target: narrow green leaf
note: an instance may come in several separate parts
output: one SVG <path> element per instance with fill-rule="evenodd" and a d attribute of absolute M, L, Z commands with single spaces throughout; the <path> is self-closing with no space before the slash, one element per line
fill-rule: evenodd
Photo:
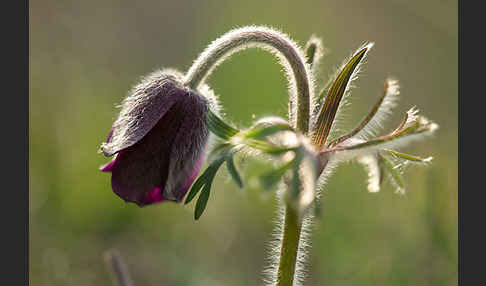
<path fill-rule="evenodd" d="M 365 118 L 350 132 L 340 137 L 329 144 L 330 147 L 335 146 L 344 141 L 352 137 L 358 133 L 370 122 L 377 112 L 382 104 L 384 100 L 387 95 L 388 81 L 385 85 L 385 86 L 383 94 L 376 103 Z"/>
<path fill-rule="evenodd" d="M 312 65 L 314 62 L 315 55 L 317 50 L 317 46 L 316 43 L 309 43 L 307 48 L 306 51 L 307 63 L 312 66 Z"/>
<path fill-rule="evenodd" d="M 216 173 L 221 165 L 224 161 L 226 159 L 222 158 L 219 158 L 211 163 L 200 177 L 196 180 L 188 194 L 184 203 L 185 204 L 189 204 L 192 200 L 203 187 L 209 184 L 209 186 L 212 182 L 214 178 Z"/>
<path fill-rule="evenodd" d="M 395 157 L 414 162 L 425 163 L 430 162 L 432 159 L 432 157 L 423 158 L 416 156 L 400 152 L 392 150 L 389 150 L 385 149 L 384 151 Z"/>
<path fill-rule="evenodd" d="M 404 182 L 402 177 L 399 171 L 395 166 L 391 159 L 384 155 L 379 154 L 378 156 L 382 164 L 390 175 L 391 175 L 391 178 L 395 183 L 399 189 L 400 193 L 404 188 Z"/>
<path fill-rule="evenodd" d="M 274 186 L 280 181 L 282 177 L 289 168 L 292 167 L 296 160 L 292 160 L 276 168 L 260 176 L 260 182 L 264 190 L 268 190 Z"/>
<path fill-rule="evenodd" d="M 276 125 L 272 125 L 263 127 L 257 126 L 250 130 L 245 134 L 245 138 L 251 138 L 260 139 L 274 134 L 278 132 L 283 131 L 292 130 L 292 127 L 288 124 L 274 124 Z"/>
<path fill-rule="evenodd" d="M 368 179 L 367 182 L 368 183 L 367 187 L 368 191 L 374 193 L 379 191 L 381 186 L 381 182 L 383 177 L 382 167 L 380 167 L 380 162 L 376 154 L 366 154 L 368 155 L 359 156 L 357 159 L 358 162 L 363 165 L 363 166 L 366 171 Z"/>
<path fill-rule="evenodd" d="M 224 157 L 225 159 L 230 154 L 238 151 L 233 144 L 232 144 L 228 142 L 224 142 L 217 145 L 213 148 L 211 150 L 207 157 L 211 162 L 218 160 Z"/>
<path fill-rule="evenodd" d="M 190 190 L 188 195 L 187 196 L 185 201 L 184 204 L 187 204 L 191 202 L 192 200 L 197 194 L 205 184 L 206 184 L 211 171 L 212 170 L 208 167 L 203 174 L 199 176 L 199 178 L 195 181 Z"/>
<path fill-rule="evenodd" d="M 220 118 L 210 110 L 209 109 L 207 116 L 207 123 L 209 130 L 219 137 L 226 140 L 237 134 L 240 131 L 237 129 L 232 127 L 226 123 Z"/>
<path fill-rule="evenodd" d="M 212 182 L 212 181 L 204 185 L 203 189 L 196 203 L 195 212 L 194 216 L 195 220 L 198 220 L 204 211 L 206 207 L 209 198 Z"/>
<path fill-rule="evenodd" d="M 248 139 L 244 141 L 244 144 L 251 147 L 265 152 L 271 154 L 275 154 L 275 155 L 283 153 L 294 150 L 297 148 L 295 147 L 281 147 L 265 141 L 254 139 Z"/>
<path fill-rule="evenodd" d="M 233 156 L 231 155 L 227 157 L 226 161 L 226 165 L 227 169 L 230 174 L 232 178 L 238 186 L 239 188 L 243 188 L 243 183 L 239 174 L 234 164 Z"/>
<path fill-rule="evenodd" d="M 349 62 L 343 67 L 332 84 L 319 111 L 313 137 L 313 141 L 318 147 L 322 147 L 325 144 L 335 118 L 336 114 L 349 82 L 355 70 L 364 57 L 371 45 L 368 45 L 353 56 Z"/>
<path fill-rule="evenodd" d="M 382 136 L 360 143 L 352 145 L 346 146 L 339 146 L 331 148 L 321 151 L 321 153 L 334 152 L 349 150 L 363 149 L 364 148 L 372 147 L 376 149 L 381 148 L 386 148 L 386 146 L 379 146 L 385 143 L 389 144 L 391 142 L 398 142 L 406 137 L 415 136 L 422 134 L 434 132 L 439 126 L 435 123 L 430 121 L 422 116 L 413 116 L 417 117 L 410 122 L 400 123 L 401 128 L 394 131 L 386 135 Z"/>
<path fill-rule="evenodd" d="M 321 90 L 318 95 L 318 97 L 316 103 L 317 103 L 315 108 L 314 110 L 314 114 L 317 114 L 321 108 L 323 104 L 327 94 L 333 81 L 331 80 L 329 80 L 326 84 Z"/>
<path fill-rule="evenodd" d="M 196 219 L 197 221 L 204 211 L 205 210 L 211 187 L 216 174 L 222 164 L 225 160 L 225 157 L 221 157 L 220 159 L 214 161 L 208 168 L 210 171 L 208 172 L 208 176 L 197 201 L 196 203 L 195 212 L 195 221 Z"/>
<path fill-rule="evenodd" d="M 384 163 L 381 157 L 380 153 L 378 153 L 377 156 L 378 163 L 380 176 L 379 185 L 381 189 L 382 186 L 385 178 L 385 174 L 384 176 L 386 170 L 385 169 Z"/>
<path fill-rule="evenodd" d="M 311 68 L 318 63 L 320 59 L 323 55 L 323 49 L 322 40 L 313 35 L 312 35 L 308 41 L 307 41 L 305 50 L 306 54 L 307 62 Z"/>

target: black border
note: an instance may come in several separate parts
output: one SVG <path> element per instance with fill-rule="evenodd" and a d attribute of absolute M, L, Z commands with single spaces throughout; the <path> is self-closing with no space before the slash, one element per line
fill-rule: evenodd
<path fill-rule="evenodd" d="M 484 85 L 484 47 L 483 40 L 485 35 L 484 30 L 485 14 L 479 2 L 458 0 L 459 12 L 458 16 L 459 34 L 459 86 L 458 103 L 459 107 L 458 154 L 458 229 L 459 234 L 458 243 L 459 285 L 484 285 L 484 253 L 486 237 L 483 233 L 485 224 L 484 219 L 485 200 L 479 197 L 484 195 L 486 188 L 482 181 L 485 177 L 484 172 L 483 153 L 485 142 L 481 134 L 484 130 L 484 117 L 485 113 L 483 100 L 485 93 L 482 89 Z M 478 6 L 473 6 L 476 2 Z"/>
<path fill-rule="evenodd" d="M 2 268 L 2 285 L 29 285 L 29 235 L 29 170 L 28 166 L 29 154 L 29 13 L 28 0 L 2 1 L 2 16 L 0 21 L 2 29 L 2 86 L 1 124 L 2 160 L 2 205 L 1 209 L 2 233 L 2 258 L 4 266 Z"/>

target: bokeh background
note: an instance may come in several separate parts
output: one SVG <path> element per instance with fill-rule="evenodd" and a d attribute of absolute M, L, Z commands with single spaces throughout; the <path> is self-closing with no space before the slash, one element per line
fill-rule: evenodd
<path fill-rule="evenodd" d="M 111 281 L 102 258 L 103 251 L 112 248 L 118 249 L 126 261 L 136 285 L 260 285 L 266 257 L 266 248 L 272 232 L 276 206 L 274 194 L 264 194 L 250 183 L 244 191 L 237 190 L 224 169 L 218 174 L 208 207 L 200 222 L 193 220 L 194 204 L 184 206 L 170 203 L 142 208 L 124 202 L 112 193 L 109 174 L 99 172 L 98 167 L 109 160 L 97 152 L 118 112 L 117 105 L 141 76 L 163 67 L 172 67 L 185 71 L 207 44 L 232 28 L 250 24 L 266 24 L 282 30 L 303 46 L 313 33 L 323 38 L 327 51 L 317 79 L 320 87 L 344 59 L 364 42 L 373 40 L 376 44 L 370 53 L 364 71 L 356 82 L 345 126 L 351 127 L 361 119 L 379 96 L 386 76 L 394 76 L 401 81 L 401 102 L 387 128 L 393 128 L 407 109 L 415 105 L 442 126 L 434 138 L 408 146 L 405 151 L 435 157 L 431 167 L 412 167 L 406 175 L 407 191 L 405 196 L 395 195 L 389 183 L 377 194 L 366 193 L 366 173 L 359 165 L 351 163 L 339 167 L 327 186 L 324 198 L 323 220 L 317 221 L 312 241 L 308 285 L 456 285 L 458 276 L 458 225 L 457 221 L 458 121 L 458 54 L 457 2 L 448 0 L 338 1 L 158 1 L 154 0 L 126 1 L 82 1 L 30 0 L 30 263 L 30 285 L 110 285 Z M 221 99 L 230 120 L 241 126 L 248 126 L 254 116 L 285 115 L 287 102 L 286 81 L 274 57 L 262 51 L 253 49 L 238 54 L 215 71 L 209 82 Z"/>

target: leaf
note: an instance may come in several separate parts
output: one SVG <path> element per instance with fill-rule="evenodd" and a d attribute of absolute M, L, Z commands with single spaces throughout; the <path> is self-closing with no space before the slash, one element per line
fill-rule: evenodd
<path fill-rule="evenodd" d="M 234 164 L 233 156 L 231 155 L 227 157 L 226 161 L 226 165 L 227 169 L 230 174 L 232 178 L 238 186 L 239 188 L 243 188 L 243 183 L 239 174 Z"/>
<path fill-rule="evenodd" d="M 203 174 L 199 176 L 199 178 L 195 181 L 190 190 L 188 195 L 187 196 L 185 201 L 184 204 L 187 204 L 191 202 L 192 200 L 206 183 L 207 183 L 208 178 L 211 171 L 212 170 L 208 167 Z"/>
<path fill-rule="evenodd" d="M 223 139 L 227 140 L 241 131 L 237 130 L 239 129 L 234 128 L 227 124 L 220 118 L 210 110 L 209 109 L 206 120 L 209 130 L 217 136 Z"/>
<path fill-rule="evenodd" d="M 395 157 L 396 157 L 409 161 L 420 163 L 427 163 L 431 161 L 432 159 L 432 157 L 423 158 L 416 156 L 400 152 L 392 150 L 386 150 L 386 149 L 382 151 L 384 151 Z"/>
<path fill-rule="evenodd" d="M 228 142 L 224 142 L 218 144 L 211 149 L 208 155 L 208 160 L 213 161 L 215 161 L 220 158 L 223 157 L 232 152 L 236 152 L 235 148 L 234 150 L 234 145 Z"/>
<path fill-rule="evenodd" d="M 307 62 L 311 67 L 314 61 L 314 55 L 315 57 L 317 47 L 315 43 L 310 43 L 307 48 L 306 50 Z"/>
<path fill-rule="evenodd" d="M 363 165 L 367 173 L 368 177 L 368 185 L 367 187 L 369 192 L 373 192 L 374 193 L 379 191 L 381 184 L 383 175 L 382 170 L 380 167 L 379 161 L 376 154 L 368 154 L 358 158 L 358 162 Z"/>
<path fill-rule="evenodd" d="M 404 188 L 405 188 L 403 179 L 399 171 L 391 160 L 387 156 L 380 154 L 379 153 L 378 157 L 380 160 L 381 165 L 383 166 L 386 171 L 390 174 L 390 177 L 396 186 L 397 188 L 397 192 L 402 193 L 404 192 Z"/>
<path fill-rule="evenodd" d="M 278 132 L 283 131 L 292 130 L 292 127 L 288 124 L 283 123 L 281 124 L 276 124 L 268 126 L 263 127 L 257 126 L 250 130 L 245 134 L 245 138 L 252 139 L 250 138 L 260 139 L 274 134 Z"/>
<path fill-rule="evenodd" d="M 324 99 L 325 99 L 330 87 L 333 82 L 334 81 L 329 80 L 323 88 L 322 88 L 320 93 L 319 94 L 316 102 L 317 102 L 316 106 L 314 110 L 314 114 L 318 115 L 317 114 L 322 106 Z"/>
<path fill-rule="evenodd" d="M 424 135 L 431 134 L 437 130 L 438 126 L 436 123 L 430 121 L 422 116 L 415 115 L 411 116 L 408 114 L 406 123 L 400 123 L 401 128 L 394 131 L 386 135 L 382 136 L 363 142 L 351 145 L 343 146 L 339 145 L 320 152 L 322 153 L 329 152 L 335 152 L 361 149 L 362 152 L 364 148 L 372 149 L 386 149 L 393 145 L 394 148 L 401 144 L 410 140 L 415 140 L 424 138 Z"/>
<path fill-rule="evenodd" d="M 212 183 L 212 179 L 210 183 L 209 181 L 206 185 L 205 184 L 202 191 L 196 203 L 195 212 L 194 216 L 195 220 L 198 220 L 204 211 L 206 207 L 208 199 L 209 199 L 210 191 Z"/>
<path fill-rule="evenodd" d="M 184 204 L 189 204 L 192 200 L 202 188 L 208 185 L 210 186 L 211 185 L 216 173 L 221 165 L 224 161 L 224 158 L 219 158 L 210 164 L 209 166 L 204 172 L 195 182 L 191 188 L 188 195 L 187 196 Z"/>
<path fill-rule="evenodd" d="M 349 82 L 354 72 L 364 57 L 366 53 L 372 46 L 368 45 L 355 54 L 339 73 L 329 89 L 329 90 L 319 111 L 313 136 L 313 141 L 318 147 L 322 147 L 325 144 L 335 118 L 336 114 Z"/>
<path fill-rule="evenodd" d="M 199 191 L 202 186 L 202 190 L 196 203 L 195 214 L 195 220 L 198 220 L 204 211 L 206 206 L 213 180 L 217 172 L 221 165 L 226 159 L 223 157 L 211 163 L 211 164 L 201 176 L 201 177 L 205 176 L 204 177 L 199 184 L 198 179 L 194 185 L 198 184 L 196 187 L 191 188 L 191 191 L 188 196 L 186 200 L 185 204 L 189 203 Z"/>
<path fill-rule="evenodd" d="M 385 84 L 384 90 L 382 95 L 370 111 L 366 117 L 350 132 L 340 137 L 329 144 L 330 147 L 335 146 L 344 141 L 354 136 L 362 131 L 375 117 L 378 113 L 383 114 L 389 111 L 395 104 L 393 98 L 398 95 L 398 86 L 396 81 L 392 80 L 387 80 Z M 379 125 L 376 122 L 375 125 Z"/>
<path fill-rule="evenodd" d="M 314 35 L 312 35 L 306 44 L 306 49 L 305 51 L 307 60 L 306 62 L 311 68 L 317 64 L 322 56 L 323 56 L 323 49 L 322 40 Z"/>
<path fill-rule="evenodd" d="M 244 144 L 253 148 L 263 151 L 267 153 L 276 155 L 284 153 L 290 151 L 294 150 L 298 147 L 285 147 L 277 146 L 269 142 L 255 139 L 248 139 L 243 141 Z"/>
<path fill-rule="evenodd" d="M 292 160 L 288 162 L 279 167 L 268 172 L 260 176 L 260 180 L 263 190 L 267 190 L 271 188 L 278 183 L 287 170 L 293 166 L 294 163 L 295 165 L 295 160 Z"/>
<path fill-rule="evenodd" d="M 310 65 L 312 65 L 314 60 L 314 56 L 316 51 L 316 47 L 315 45 L 311 45 L 307 48 L 306 53 L 307 59 L 307 63 Z"/>

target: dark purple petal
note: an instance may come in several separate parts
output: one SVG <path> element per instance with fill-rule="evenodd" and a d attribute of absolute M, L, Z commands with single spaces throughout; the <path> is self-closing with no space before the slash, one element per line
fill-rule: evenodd
<path fill-rule="evenodd" d="M 103 172 L 111 172 L 112 170 L 112 168 L 115 164 L 116 159 L 100 167 L 100 170 Z"/>
<path fill-rule="evenodd" d="M 135 86 L 128 97 L 124 99 L 120 113 L 111 130 L 106 143 L 102 144 L 101 149 L 106 156 L 110 156 L 121 150 L 133 145 L 145 136 L 157 123 L 173 105 L 184 97 L 188 90 L 180 85 L 180 75 L 173 72 L 167 72 L 157 71 L 144 78 L 141 83 Z"/>
<path fill-rule="evenodd" d="M 134 144 L 120 151 L 115 159 L 102 168 L 102 171 L 112 172 L 112 187 L 115 193 L 126 201 L 134 202 L 141 206 L 162 201 L 181 201 L 200 170 L 204 155 L 204 151 L 209 133 L 205 124 L 205 118 L 207 110 L 207 103 L 204 98 L 192 92 L 188 92 L 177 100 L 171 107 L 147 134 Z"/>
<path fill-rule="evenodd" d="M 167 183 L 168 188 L 164 190 L 164 197 L 174 197 L 178 201 L 182 201 L 190 185 L 187 187 L 188 181 L 194 181 L 201 167 L 204 157 L 204 151 L 209 133 L 206 124 L 206 113 L 207 109 L 202 107 L 200 103 L 197 104 L 191 103 L 195 100 L 202 100 L 198 97 L 192 94 L 186 99 L 185 110 L 185 117 L 175 137 L 175 142 L 180 142 L 174 146 L 171 151 L 171 158 L 177 158 L 170 161 L 170 174 Z"/>
<path fill-rule="evenodd" d="M 162 202 L 164 199 L 162 195 L 161 188 L 159 187 L 155 187 L 149 194 L 146 198 L 145 201 L 146 204 L 150 204 L 160 202 Z"/>

